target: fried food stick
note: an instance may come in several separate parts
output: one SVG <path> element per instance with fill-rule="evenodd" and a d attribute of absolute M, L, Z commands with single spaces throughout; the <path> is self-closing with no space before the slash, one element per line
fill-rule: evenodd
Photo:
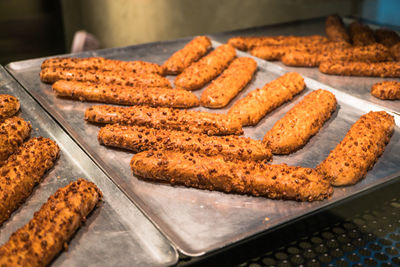
<path fill-rule="evenodd" d="M 65 97 L 82 101 L 89 101 L 100 102 L 109 104 L 130 105 L 147 105 L 155 107 L 165 107 L 188 108 L 198 106 L 200 103 L 196 95 L 186 90 L 180 89 L 173 89 L 161 87 L 150 87 L 146 88 L 107 84 L 87 82 L 83 82 L 59 80 L 53 84 L 52 88 L 58 96 Z"/>
<path fill-rule="evenodd" d="M 255 125 L 267 114 L 284 103 L 292 99 L 297 94 L 301 92 L 305 87 L 304 79 L 298 73 L 290 72 L 263 86 L 263 88 L 254 90 L 234 104 L 228 112 L 231 117 L 236 118 L 244 125 Z"/>
<path fill-rule="evenodd" d="M 390 48 L 390 52 L 393 57 L 398 61 L 400 61 L 400 43 L 398 43 L 394 45 Z"/>
<path fill-rule="evenodd" d="M 373 31 L 366 25 L 361 24 L 357 21 L 353 21 L 349 26 L 349 31 L 352 42 L 354 46 L 363 46 L 370 45 L 376 43 L 376 42 Z"/>
<path fill-rule="evenodd" d="M 93 70 L 72 69 L 62 68 L 58 68 L 45 68 L 41 70 L 40 74 L 40 78 L 42 82 L 49 83 L 53 83 L 59 80 L 75 81 L 103 83 L 121 85 L 139 87 L 172 87 L 168 79 L 157 74 L 153 74 L 149 73 L 145 74 L 137 74 L 125 71 L 115 71 Z"/>
<path fill-rule="evenodd" d="M 350 37 L 342 20 L 338 15 L 331 15 L 326 18 L 325 25 L 325 32 L 329 40 L 334 41 L 344 41 L 348 43 L 350 42 Z"/>
<path fill-rule="evenodd" d="M 332 194 L 332 188 L 324 177 L 314 170 L 310 168 L 294 167 L 284 164 L 276 165 L 269 165 L 265 162 L 230 160 L 220 155 L 210 157 L 191 152 L 186 153 L 167 151 L 146 151 L 134 155 L 130 163 L 133 174 L 138 176 L 146 180 L 152 180 L 169 183 L 173 185 L 184 185 L 188 187 L 233 193 L 246 194 L 254 196 L 261 196 L 276 199 L 307 201 L 323 200 Z"/>
<path fill-rule="evenodd" d="M 380 82 L 373 85 L 371 89 L 371 94 L 376 97 L 385 100 L 393 100 L 400 99 L 400 82 L 396 81 L 383 81 L 385 82 Z"/>
<path fill-rule="evenodd" d="M 257 64 L 255 60 L 251 58 L 246 57 L 242 57 L 234 60 L 224 72 L 216 79 L 211 82 L 211 83 L 203 92 L 200 99 L 201 105 L 210 108 L 220 108 L 224 107 L 249 83 L 253 76 L 257 68 Z"/>
<path fill-rule="evenodd" d="M 85 113 L 85 120 L 95 123 L 110 124 L 115 124 L 145 126 L 158 129 L 167 129 L 184 131 L 194 133 L 201 133 L 209 135 L 241 135 L 243 131 L 239 120 L 226 115 L 206 112 L 184 110 L 169 108 L 154 108 L 146 106 L 120 107 L 101 105 L 99 106 L 93 106 L 87 109 Z"/>
<path fill-rule="evenodd" d="M 135 126 L 126 126 L 114 124 L 115 125 L 107 125 L 100 129 L 98 136 L 99 142 L 107 146 L 117 147 L 131 150 L 135 153 L 147 150 L 159 150 L 161 149 L 185 152 L 190 151 L 210 156 L 219 155 L 240 159 L 265 160 L 270 160 L 272 157 L 271 151 L 263 144 L 260 141 L 249 138 L 234 136 L 210 136 L 203 134 L 195 134 L 182 131 L 156 129 L 147 127 Z"/>
<path fill-rule="evenodd" d="M 270 131 L 268 131 L 264 137 L 263 142 L 271 149 L 273 154 L 289 154 L 303 147 L 311 137 L 317 133 L 322 127 L 325 122 L 330 118 L 332 113 L 336 110 L 336 99 L 334 95 L 328 91 L 320 89 L 318 89 L 305 96 L 302 100 L 286 113 L 284 117 L 277 121 Z"/>
<path fill-rule="evenodd" d="M 32 192 L 34 186 L 40 182 L 42 177 L 46 171 L 52 167 L 59 154 L 59 148 L 57 144 L 49 139 L 40 137 L 38 138 L 33 138 L 23 144 L 15 154 L 11 155 L 5 164 L 0 169 L 0 225 L 10 217 L 11 213 L 19 207 Z"/>
<path fill-rule="evenodd" d="M 393 116 L 383 111 L 378 112 L 370 112 L 362 116 L 350 129 L 344 138 L 328 156 L 325 160 L 318 165 L 316 169 L 322 174 L 330 180 L 333 185 L 338 186 L 342 186 L 354 184 L 361 180 L 373 166 L 383 152 L 393 132 L 395 124 Z"/>
<path fill-rule="evenodd" d="M 0 94 L 0 122 L 7 118 L 8 118 L 12 116 L 17 113 L 20 108 L 20 104 L 19 100 L 15 97 L 10 95 L 2 94 Z"/>
<path fill-rule="evenodd" d="M 176 77 L 175 82 L 175 87 L 190 90 L 194 90 L 198 89 L 202 87 L 213 79 L 221 73 L 229 64 L 236 56 L 236 51 L 232 46 L 224 44 L 218 47 L 207 55 L 183 70 L 183 72 Z"/>
<path fill-rule="evenodd" d="M 101 57 L 75 58 L 67 58 L 51 58 L 43 61 L 41 68 L 68 68 L 100 70 L 117 71 L 124 71 L 143 74 L 148 73 L 158 74 L 162 75 L 163 71 L 161 67 L 157 64 L 143 61 L 127 61 L 108 59 Z"/>
<path fill-rule="evenodd" d="M 0 266 L 46 266 L 50 264 L 52 260 L 65 247 L 67 247 L 67 243 L 99 202 L 102 198 L 102 193 L 96 185 L 81 178 L 76 181 L 72 182 L 66 186 L 57 190 L 37 212 L 35 212 L 33 218 L 26 224 L 13 233 L 5 244 L 0 247 Z"/>
<path fill-rule="evenodd" d="M 211 48 L 211 43 L 210 39 L 206 36 L 198 36 L 192 40 L 181 49 L 174 53 L 171 57 L 167 59 L 162 66 L 166 74 L 175 75 L 181 73 L 185 69 L 192 63 L 197 61 L 207 53 Z"/>
<path fill-rule="evenodd" d="M 375 30 L 374 34 L 378 42 L 384 45 L 389 48 L 396 44 L 400 43 L 400 36 L 394 31 L 389 29 L 381 28 L 376 30 Z"/>
<path fill-rule="evenodd" d="M 9 156 L 15 152 L 25 139 L 29 137 L 31 129 L 30 123 L 18 117 L 10 117 L 0 124 L 0 166 L 2 166 Z"/>
<path fill-rule="evenodd" d="M 328 74 L 340 75 L 349 76 L 364 76 L 383 77 L 400 78 L 400 62 L 378 62 L 372 63 L 356 61 L 335 61 L 329 60 L 321 63 L 319 67 L 320 72 Z"/>

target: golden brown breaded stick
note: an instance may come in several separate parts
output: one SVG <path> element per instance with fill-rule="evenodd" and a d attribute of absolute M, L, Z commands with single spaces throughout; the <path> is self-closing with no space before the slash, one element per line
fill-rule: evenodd
<path fill-rule="evenodd" d="M 337 104 L 335 96 L 329 91 L 318 89 L 308 94 L 279 120 L 275 123 L 271 130 L 268 131 L 264 137 L 263 142 L 271 149 L 273 154 L 289 154 L 299 149 L 305 145 L 309 139 L 319 131 L 325 122 L 330 118 L 332 113 L 336 110 L 336 104 Z"/>
<path fill-rule="evenodd" d="M 55 68 L 53 67 L 62 68 L 91 69 L 96 70 L 121 71 L 124 71 L 136 73 L 151 73 L 163 75 L 163 71 L 161 67 L 157 64 L 143 61 L 124 61 L 118 60 L 108 59 L 101 57 L 75 58 L 65 58 L 51 58 L 46 60 L 42 62 L 41 68 Z"/>
<path fill-rule="evenodd" d="M 390 48 L 390 52 L 393 57 L 398 61 L 400 61 L 400 43 L 394 45 Z"/>
<path fill-rule="evenodd" d="M 158 129 L 166 129 L 179 130 L 194 133 L 203 133 L 209 135 L 241 135 L 243 131 L 239 120 L 223 114 L 168 108 L 154 108 L 146 106 L 120 107 L 101 105 L 99 106 L 93 106 L 87 109 L 85 113 L 85 120 L 96 123 L 109 124 L 114 124 L 146 126 Z"/>
<path fill-rule="evenodd" d="M 29 137 L 31 129 L 31 124 L 23 119 L 18 117 L 10 117 L 0 124 L 0 166 L 2 166 L 9 156 L 15 152 L 25 139 Z"/>
<path fill-rule="evenodd" d="M 349 31 L 352 42 L 354 46 L 363 46 L 370 45 L 376 43 L 376 42 L 373 31 L 368 27 L 370 26 L 364 25 L 362 24 L 357 21 L 353 21 L 349 26 Z"/>
<path fill-rule="evenodd" d="M 85 220 L 86 218 L 102 198 L 102 193 L 96 185 L 81 178 L 76 181 L 72 182 L 66 186 L 57 190 L 37 212 L 35 212 L 33 218 L 26 224 L 13 233 L 5 244 L 0 247 L 0 266 L 34 266 L 36 267 L 49 265 L 54 257 L 67 246 L 67 243 Z"/>
<path fill-rule="evenodd" d="M 273 45 L 295 45 L 309 43 L 320 44 L 329 41 L 326 37 L 319 35 L 313 35 L 309 36 L 261 36 L 239 37 L 234 37 L 229 39 L 227 43 L 240 50 L 246 51 L 258 46 Z"/>
<path fill-rule="evenodd" d="M 301 92 L 305 87 L 304 79 L 297 73 L 293 72 L 289 72 L 273 81 L 266 84 L 263 88 L 254 90 L 234 104 L 228 112 L 231 117 L 236 118 L 241 122 L 243 126 L 248 125 L 256 125 L 265 115 L 286 102 L 290 100 L 297 94 Z"/>
<path fill-rule="evenodd" d="M 390 100 L 400 99 L 400 82 L 396 81 L 383 81 L 385 82 L 380 82 L 373 85 L 371 89 L 371 94 L 376 97 L 385 100 L 391 99 Z"/>
<path fill-rule="evenodd" d="M 213 79 L 221 73 L 229 64 L 236 56 L 236 51 L 232 46 L 224 44 L 218 47 L 207 55 L 183 70 L 183 72 L 176 77 L 175 82 L 175 87 L 190 90 L 194 90 L 198 89 L 202 87 Z"/>
<path fill-rule="evenodd" d="M 9 218 L 12 212 L 19 207 L 32 192 L 34 186 L 40 182 L 42 177 L 46 171 L 52 167 L 59 154 L 59 148 L 57 144 L 48 138 L 38 137 L 40 138 L 32 138 L 21 146 L 15 154 L 11 155 L 6 162 L 0 169 L 0 225 Z"/>
<path fill-rule="evenodd" d="M 192 40 L 181 49 L 174 53 L 171 57 L 167 59 L 162 66 L 166 74 L 172 74 L 172 75 L 180 73 L 192 63 L 197 61 L 207 53 L 211 48 L 211 43 L 210 39 L 206 36 L 198 36 Z"/>
<path fill-rule="evenodd" d="M 210 136 L 203 134 L 197 134 L 181 131 L 157 129 L 147 127 L 135 126 L 126 126 L 114 124 L 115 125 L 107 125 L 99 130 L 98 139 L 101 144 L 108 146 L 123 148 L 131 150 L 135 153 L 147 150 L 171 150 L 184 152 L 191 151 L 210 156 L 219 155 L 240 159 L 263 160 L 270 160 L 272 157 L 271 151 L 263 144 L 260 141 L 249 138 L 234 136 Z"/>
<path fill-rule="evenodd" d="M 131 168 L 134 174 L 146 180 L 153 180 L 202 189 L 213 190 L 229 193 L 249 194 L 255 196 L 261 196 L 276 199 L 282 199 L 304 201 L 309 201 L 322 200 L 332 194 L 333 190 L 329 183 L 324 177 L 314 170 L 310 168 L 294 167 L 284 164 L 276 165 L 269 165 L 264 162 L 232 160 L 220 155 L 210 157 L 196 153 L 190 152 L 185 153 L 169 151 L 146 151 L 134 155 L 131 161 Z"/>
<path fill-rule="evenodd" d="M 350 41 L 350 37 L 344 24 L 343 23 L 342 19 L 337 15 L 331 15 L 326 18 L 325 25 L 325 32 L 329 40 L 334 41 L 344 41 L 349 43 Z"/>
<path fill-rule="evenodd" d="M 201 105 L 210 108 L 220 108 L 224 107 L 249 83 L 253 76 L 257 68 L 257 64 L 255 60 L 251 58 L 246 57 L 242 57 L 234 60 L 224 72 L 216 79 L 212 81 L 210 85 L 206 87 L 202 94 L 200 99 Z"/>
<path fill-rule="evenodd" d="M 338 75 L 351 76 L 362 76 L 385 77 L 400 78 L 400 62 L 376 62 L 372 63 L 356 61 L 324 61 L 320 64 L 319 69 L 322 73 Z"/>
<path fill-rule="evenodd" d="M 59 80 L 76 81 L 85 81 L 101 83 L 113 84 L 130 86 L 141 87 L 172 87 L 168 79 L 157 74 L 148 73 L 146 74 L 136 74 L 131 72 L 123 71 L 115 71 L 93 70 L 72 69 L 62 68 L 43 68 L 40 73 L 40 78 L 42 82 L 49 83 L 53 83 Z"/>
<path fill-rule="evenodd" d="M 318 165 L 316 169 L 322 174 L 330 180 L 333 185 L 338 186 L 342 186 L 354 184 L 361 180 L 373 166 L 383 152 L 393 132 L 395 124 L 393 116 L 383 111 L 378 112 L 370 112 L 362 116 L 350 129 L 344 138 L 328 156 L 325 160 Z"/>
<path fill-rule="evenodd" d="M 400 43 L 400 36 L 394 31 L 389 29 L 381 28 L 376 30 L 375 30 L 374 34 L 376 38 L 377 41 L 382 44 L 389 48 L 396 44 Z"/>
<path fill-rule="evenodd" d="M 0 122 L 7 118 L 8 118 L 12 116 L 17 113 L 20 108 L 20 104 L 19 100 L 15 97 L 10 95 L 2 94 L 0 94 Z"/>
<path fill-rule="evenodd" d="M 91 101 L 111 104 L 130 105 L 147 105 L 155 107 L 164 107 L 187 108 L 199 106 L 200 102 L 196 95 L 186 90 L 180 89 L 173 89 L 161 87 L 151 87 L 145 88 L 125 86 L 109 84 L 100 84 L 88 82 L 83 82 L 59 80 L 51 86 L 58 96 L 81 100 L 82 101 Z"/>

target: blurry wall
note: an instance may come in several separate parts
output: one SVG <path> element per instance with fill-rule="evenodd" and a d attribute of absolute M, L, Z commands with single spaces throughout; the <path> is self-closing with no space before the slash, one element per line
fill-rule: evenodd
<path fill-rule="evenodd" d="M 400 26 L 400 0 L 363 0 L 362 4 L 360 5 L 359 14 L 356 15 L 367 19 L 373 21 L 383 24 L 396 26 Z"/>

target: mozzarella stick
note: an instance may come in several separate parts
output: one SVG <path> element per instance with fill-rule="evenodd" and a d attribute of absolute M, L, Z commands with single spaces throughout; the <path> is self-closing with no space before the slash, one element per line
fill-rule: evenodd
<path fill-rule="evenodd" d="M 260 196 L 275 199 L 281 199 L 303 201 L 308 201 L 323 200 L 332 194 L 333 190 L 329 183 L 324 177 L 314 170 L 310 168 L 294 167 L 284 164 L 276 165 L 269 165 L 264 162 L 232 160 L 220 155 L 210 157 L 196 153 L 190 152 L 185 153 L 169 151 L 146 151 L 134 155 L 131 161 L 131 168 L 134 174 L 146 180 L 152 180 L 169 183 L 173 185 L 183 185 L 194 188 L 221 191 L 227 193 L 233 193 L 246 194 L 254 196 Z"/>
<path fill-rule="evenodd" d="M 338 186 L 342 186 L 354 184 L 363 179 L 381 155 L 390 139 L 394 129 L 395 124 L 393 116 L 383 111 L 378 112 L 370 112 L 362 116 L 350 129 L 344 138 L 328 156 L 325 160 L 318 165 L 316 169 L 322 174 L 330 180 L 333 185 Z"/>
<path fill-rule="evenodd" d="M 183 70 L 183 72 L 176 77 L 175 82 L 175 87 L 190 90 L 194 90 L 198 89 L 202 87 L 213 79 L 221 73 L 229 64 L 236 56 L 236 51 L 232 46 L 224 44 L 218 47 L 207 55 Z"/>
<path fill-rule="evenodd" d="M 363 46 L 370 45 L 376 43 L 376 42 L 373 31 L 366 25 L 361 24 L 357 21 L 353 21 L 349 26 L 349 31 L 352 42 L 354 46 Z"/>
<path fill-rule="evenodd" d="M 120 107 L 102 105 L 98 106 L 93 106 L 85 111 L 85 120 L 95 123 L 108 124 L 115 124 L 145 126 L 158 129 L 167 129 L 183 131 L 194 133 L 201 133 L 209 135 L 241 135 L 243 131 L 239 120 L 223 114 L 167 108 L 154 108 L 146 106 Z"/>
<path fill-rule="evenodd" d="M 19 207 L 31 194 L 35 185 L 39 183 L 46 171 L 52 167 L 59 154 L 59 148 L 57 144 L 49 139 L 40 137 L 38 138 L 33 138 L 23 144 L 15 154 L 11 155 L 6 162 L 0 169 L 0 225 L 10 217 L 11 213 Z"/>
<path fill-rule="evenodd" d="M 372 63 L 356 61 L 335 61 L 329 60 L 321 63 L 319 67 L 320 72 L 328 74 L 350 76 L 364 76 L 381 77 L 385 77 L 400 78 L 400 62 L 378 62 Z"/>
<path fill-rule="evenodd" d="M 203 134 L 195 134 L 182 131 L 156 129 L 147 127 L 135 126 L 126 126 L 114 124 L 115 125 L 107 125 L 100 129 L 98 136 L 99 142 L 104 145 L 132 150 L 135 153 L 147 150 L 159 150 L 161 149 L 185 152 L 190 151 L 210 156 L 219 155 L 223 155 L 232 158 L 258 160 L 270 160 L 272 157 L 271 151 L 263 144 L 259 141 L 248 138 L 235 136 L 210 136 Z"/>
<path fill-rule="evenodd" d="M 400 61 L 400 43 L 398 43 L 394 45 L 390 48 L 390 52 L 393 57 L 398 61 Z"/>
<path fill-rule="evenodd" d="M 317 133 L 322 127 L 325 122 L 330 118 L 332 113 L 336 110 L 336 99 L 334 95 L 328 91 L 320 89 L 307 94 L 302 100 L 286 113 L 284 117 L 277 121 L 270 131 L 268 131 L 264 137 L 263 141 L 271 150 L 273 154 L 289 154 L 299 149 L 305 145 L 311 137 Z"/>
<path fill-rule="evenodd" d="M 305 86 L 304 79 L 298 73 L 290 72 L 269 83 L 265 84 L 263 88 L 254 90 L 234 104 L 228 112 L 228 115 L 239 120 L 243 126 L 248 125 L 256 125 L 264 116 L 284 103 L 292 99 L 297 94 L 304 90 Z"/>
<path fill-rule="evenodd" d="M 374 96 L 383 100 L 399 100 L 400 98 L 400 82 L 396 81 L 383 81 L 385 82 L 380 82 L 373 85 L 371 89 L 371 94 Z"/>
<path fill-rule="evenodd" d="M 375 30 L 374 34 L 377 41 L 382 44 L 389 48 L 396 44 L 400 43 L 400 36 L 394 31 L 389 29 L 381 28 L 376 30 Z"/>
<path fill-rule="evenodd" d="M 192 40 L 181 49 L 174 53 L 171 57 L 167 59 L 162 66 L 166 74 L 176 75 L 180 73 L 190 65 L 194 62 L 198 61 L 202 57 L 211 49 L 211 43 L 210 39 L 206 36 L 198 36 Z"/>
<path fill-rule="evenodd" d="M 221 108 L 226 106 L 251 80 L 257 68 L 257 64 L 255 60 L 251 58 L 246 57 L 242 57 L 234 60 L 229 66 L 217 79 L 213 80 L 209 86 L 204 90 L 201 96 L 200 102 L 202 106 L 210 108 Z"/>
<path fill-rule="evenodd" d="M 0 166 L 2 166 L 9 156 L 15 152 L 25 139 L 29 137 L 31 129 L 30 123 L 18 117 L 10 117 L 0 124 Z"/>
<path fill-rule="evenodd" d="M 48 199 L 34 215 L 32 219 L 26 224 L 13 233 L 5 244 L 0 247 L 0 266 L 48 266 L 58 253 L 67 248 L 67 243 L 73 236 L 80 226 L 85 222 L 86 218 L 99 202 L 102 198 L 102 193 L 96 185 L 81 178 L 59 189 L 52 195 Z"/>
<path fill-rule="evenodd" d="M 2 94 L 0 94 L 0 122 L 7 118 L 8 118 L 14 115 L 18 112 L 20 108 L 20 104 L 19 100 L 15 97 L 10 95 Z"/>
<path fill-rule="evenodd" d="M 100 102 L 109 104 L 130 105 L 146 105 L 156 107 L 164 107 L 187 108 L 199 106 L 199 101 L 196 95 L 186 90 L 180 89 L 174 89 L 162 87 L 150 87 L 146 88 L 107 84 L 98 84 L 90 82 L 83 82 L 59 80 L 60 81 L 55 82 L 52 87 L 57 96 L 85 101 Z"/>
<path fill-rule="evenodd" d="M 342 20 L 338 15 L 331 15 L 326 18 L 325 25 L 325 32 L 329 40 L 334 41 L 344 41 L 348 43 L 350 42 L 350 37 Z"/>
<path fill-rule="evenodd" d="M 157 74 L 148 73 L 146 74 L 137 74 L 125 71 L 115 71 L 93 70 L 72 69 L 62 68 L 55 68 L 45 68 L 41 70 L 40 74 L 40 78 L 42 82 L 49 83 L 53 83 L 59 80 L 91 82 L 122 85 L 138 87 L 172 87 L 168 79 Z"/>

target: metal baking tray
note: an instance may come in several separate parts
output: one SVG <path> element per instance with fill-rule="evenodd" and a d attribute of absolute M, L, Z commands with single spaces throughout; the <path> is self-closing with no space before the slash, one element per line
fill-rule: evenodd
<path fill-rule="evenodd" d="M 10 76 L 4 68 L 0 65 L 0 93 L 12 95 L 19 98 L 21 105 L 21 110 L 18 115 L 31 122 L 32 126 L 32 136 L 42 136 L 52 138 L 60 147 L 61 151 L 60 156 L 55 165 L 45 176 L 43 180 L 34 190 L 32 194 L 22 206 L 12 214 L 11 218 L 0 227 L 0 244 L 6 242 L 11 234 L 29 221 L 32 217 L 34 212 L 59 188 L 80 177 L 93 181 L 102 191 L 104 195 L 104 201 L 88 218 L 85 224 L 77 231 L 69 245 L 68 251 L 62 252 L 53 262 L 52 266 L 148 266 L 168 266 L 176 263 L 178 259 L 177 251 L 172 247 L 168 241 L 158 230 L 125 195 L 95 164 L 86 154 L 28 93 Z"/>
<path fill-rule="evenodd" d="M 378 82 L 390 80 L 400 81 L 400 79 L 396 78 L 363 77 L 345 76 L 329 75 L 321 73 L 317 68 L 295 67 L 290 67 L 285 65 L 279 61 L 274 61 L 273 63 L 290 71 L 294 71 L 320 82 L 331 86 L 339 90 L 356 97 L 370 102 L 383 107 L 388 110 L 398 113 L 400 113 L 400 100 L 382 100 L 375 97 L 370 94 L 372 85 Z M 227 42 L 229 38 L 238 36 L 279 35 L 295 35 L 299 36 L 317 34 L 325 35 L 324 26 L 325 28 L 325 18 L 317 18 L 319 19 L 314 19 L 275 25 L 267 26 L 211 35 L 216 40 L 223 43 Z M 344 18 L 344 24 L 349 24 L 355 19 L 349 18 Z M 374 29 L 381 27 L 368 23 L 372 29 Z"/>
<path fill-rule="evenodd" d="M 84 122 L 84 110 L 95 103 L 87 103 L 57 98 L 49 85 L 41 83 L 39 79 L 40 65 L 43 59 L 32 60 L 11 63 L 7 67 L 10 72 L 61 124 L 111 178 L 148 216 L 183 254 L 191 256 L 199 256 L 209 252 L 263 232 L 271 230 L 286 223 L 395 178 L 400 174 L 400 154 L 395 152 L 400 150 L 400 131 L 398 127 L 385 152 L 374 168 L 363 181 L 354 186 L 336 189 L 334 195 L 328 200 L 310 203 L 274 200 L 264 198 L 215 192 L 148 182 L 140 180 L 132 175 L 129 162 L 133 154 L 128 151 L 100 146 L 96 138 L 100 127 Z M 328 154 L 344 136 L 350 127 L 361 115 L 370 111 L 382 109 L 373 104 L 356 98 L 310 79 L 306 78 L 307 90 L 298 96 L 291 102 L 284 105 L 268 115 L 255 127 L 245 127 L 245 135 L 260 140 L 277 120 L 307 93 L 315 89 L 322 88 L 330 90 L 336 95 L 339 103 L 338 110 L 315 137 L 302 149 L 290 156 L 274 157 L 273 163 L 285 162 L 292 165 L 314 167 L 325 158 Z M 161 64 L 175 51 L 183 47 L 190 39 L 185 39 L 83 53 L 74 56 L 97 56 L 125 60 L 145 60 Z M 258 65 L 258 71 L 250 84 L 235 100 L 239 99 L 251 91 L 278 77 L 286 72 L 283 68 L 256 58 Z M 208 111 L 212 112 L 226 112 L 232 103 L 227 108 Z M 238 51 L 239 57 L 248 55 Z M 214 47 L 221 43 L 213 41 Z M 400 122 L 397 115 L 395 121 Z M 200 95 L 202 90 L 195 92 Z M 207 110 L 203 108 L 196 109 Z"/>

